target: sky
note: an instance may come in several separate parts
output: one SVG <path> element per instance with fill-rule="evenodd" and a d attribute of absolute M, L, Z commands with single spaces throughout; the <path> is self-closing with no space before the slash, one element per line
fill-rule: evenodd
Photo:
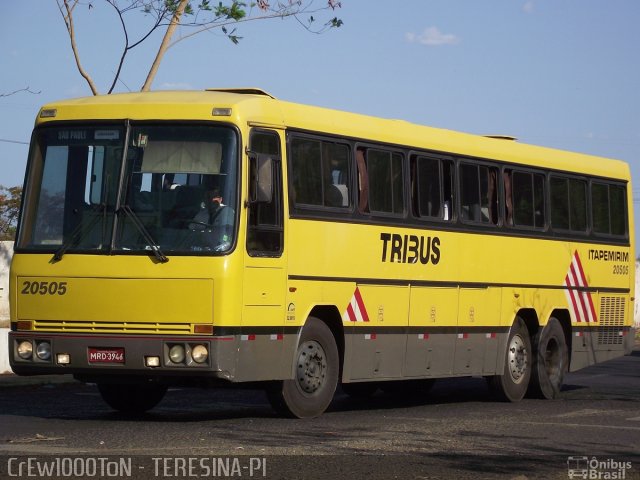
<path fill-rule="evenodd" d="M 309 33 L 293 19 L 250 22 L 238 26 L 239 44 L 234 46 L 222 33 L 204 33 L 180 42 L 168 51 L 154 83 L 154 90 L 220 87 L 260 87 L 280 99 L 389 118 L 477 134 L 499 134 L 515 136 L 520 142 L 620 159 L 631 165 L 637 225 L 640 225 L 640 33 L 640 1 L 627 0 L 342 0 L 342 8 L 335 12 L 345 25 L 320 35 Z M 75 67 L 65 27 L 55 0 L 0 0 L 4 19 L 0 35 L 0 95 L 28 87 L 34 93 L 22 92 L 0 98 L 0 185 L 11 186 L 22 184 L 31 130 L 40 105 L 55 100 L 92 94 Z M 123 41 L 117 17 L 101 0 L 82 0 L 76 11 L 77 40 L 83 65 L 104 93 L 113 79 Z M 153 37 L 128 55 L 117 91 L 139 91 L 161 38 Z M 132 12 L 132 19 L 144 22 L 143 14 Z"/>

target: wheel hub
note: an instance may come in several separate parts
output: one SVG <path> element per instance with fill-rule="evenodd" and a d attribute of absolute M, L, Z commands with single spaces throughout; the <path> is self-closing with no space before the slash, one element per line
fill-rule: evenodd
<path fill-rule="evenodd" d="M 528 353 L 524 341 L 520 335 L 515 335 L 510 341 L 508 355 L 508 367 L 510 375 L 514 383 L 520 383 L 524 378 L 528 368 Z"/>
<path fill-rule="evenodd" d="M 310 341 L 304 343 L 301 347 L 299 352 L 297 364 L 297 380 L 300 387 L 305 393 L 313 393 L 321 387 L 325 380 L 327 365 L 325 353 L 321 345 L 314 341 Z"/>

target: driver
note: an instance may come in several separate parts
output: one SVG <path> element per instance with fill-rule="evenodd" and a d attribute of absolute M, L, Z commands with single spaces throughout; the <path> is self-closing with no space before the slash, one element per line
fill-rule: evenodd
<path fill-rule="evenodd" d="M 234 212 L 232 208 L 224 204 L 219 188 L 215 188 L 206 192 L 204 201 L 202 202 L 200 210 L 198 211 L 189 225 L 189 229 L 193 231 L 213 233 L 216 248 L 223 244 L 228 244 L 232 241 L 230 236 L 234 220 Z"/>

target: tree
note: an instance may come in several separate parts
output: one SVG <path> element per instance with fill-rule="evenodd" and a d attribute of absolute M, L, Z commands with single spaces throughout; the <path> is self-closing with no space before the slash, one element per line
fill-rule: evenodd
<path fill-rule="evenodd" d="M 141 91 L 149 91 L 159 67 L 168 49 L 180 42 L 203 32 L 218 29 L 236 45 L 242 37 L 238 36 L 236 26 L 241 23 L 250 21 L 292 17 L 296 20 L 307 30 L 314 33 L 321 33 L 329 29 L 341 27 L 344 22 L 335 16 L 325 21 L 318 23 L 314 15 L 330 12 L 341 7 L 341 2 L 334 0 L 328 0 L 321 6 L 314 6 L 314 0 L 274 0 L 274 5 L 269 4 L 270 0 L 258 0 L 249 4 L 236 0 L 221 1 L 213 6 L 209 0 L 120 0 L 102 0 L 113 9 L 122 30 L 124 44 L 112 83 L 107 93 L 112 93 L 119 79 L 128 53 L 133 49 L 151 38 L 153 33 L 164 29 L 164 34 Z M 76 0 L 56 0 L 67 29 L 71 46 L 78 71 L 86 81 L 94 96 L 99 94 L 97 86 L 89 73 L 83 68 L 76 39 L 76 32 L 74 24 L 74 10 L 80 5 L 87 5 L 90 11 L 97 0 L 82 1 Z M 152 20 L 148 29 L 136 40 L 130 38 L 131 14 L 142 13 Z M 178 25 L 188 29 L 188 33 L 174 38 Z"/>
<path fill-rule="evenodd" d="M 30 89 L 31 88 L 27 86 L 27 87 L 15 90 L 11 92 L 5 93 L 0 93 L 0 98 L 4 97 L 8 97 L 22 92 L 25 92 L 36 95 L 42 93 L 39 91 L 35 92 Z"/>
<path fill-rule="evenodd" d="M 0 185 L 0 241 L 9 240 L 13 240 L 15 236 L 17 220 L 20 208 L 22 191 L 22 187 L 18 186 L 8 188 Z"/>

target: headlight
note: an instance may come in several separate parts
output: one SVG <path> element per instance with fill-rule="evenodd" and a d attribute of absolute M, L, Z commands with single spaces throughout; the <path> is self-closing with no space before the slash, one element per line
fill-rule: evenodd
<path fill-rule="evenodd" d="M 42 341 L 42 342 L 37 343 L 36 352 L 37 357 L 42 360 L 47 361 L 51 358 L 51 347 L 50 343 L 46 341 Z"/>
<path fill-rule="evenodd" d="M 56 357 L 57 359 L 57 363 L 61 365 L 69 365 L 70 363 L 70 355 L 65 353 L 58 353 Z"/>
<path fill-rule="evenodd" d="M 176 344 L 171 347 L 169 353 L 170 360 L 174 363 L 183 363 L 185 359 L 185 350 L 183 345 Z"/>
<path fill-rule="evenodd" d="M 205 345 L 197 345 L 192 348 L 191 356 L 192 355 L 193 360 L 197 363 L 205 363 L 208 357 L 208 351 Z"/>
<path fill-rule="evenodd" d="M 24 340 L 26 341 L 22 341 L 18 344 L 17 351 L 19 357 L 25 360 L 31 359 L 32 358 L 33 350 L 33 346 L 31 342 L 32 341 L 28 341 Z"/>

